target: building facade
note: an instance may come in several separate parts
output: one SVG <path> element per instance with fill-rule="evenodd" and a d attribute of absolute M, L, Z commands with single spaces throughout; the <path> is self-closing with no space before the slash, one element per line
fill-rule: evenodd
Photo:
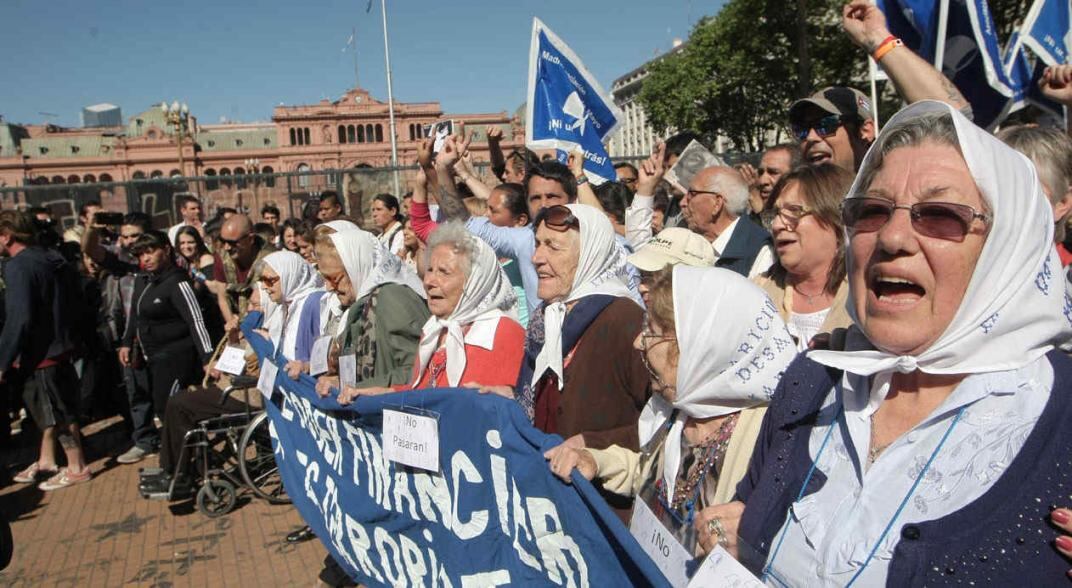
<path fill-rule="evenodd" d="M 71 129 L 48 125 L 19 125 L 0 121 L 0 187 L 122 181 L 173 176 L 219 178 L 219 184 L 231 184 L 231 177 L 251 173 L 304 172 L 390 166 L 391 160 L 389 104 L 371 97 L 365 89 L 354 88 L 335 101 L 323 100 L 316 104 L 275 107 L 271 122 L 200 125 L 194 115 L 189 118 L 188 131 L 180 135 L 157 105 L 129 118 L 125 126 Z M 462 121 L 475 136 L 471 148 L 475 162 L 488 160 L 485 130 L 490 124 L 502 127 L 504 151 L 523 144 L 524 134 L 520 120 L 505 113 L 444 114 L 438 102 L 414 103 L 395 103 L 395 125 L 399 166 L 415 164 L 417 144 L 427 126 L 443 120 Z"/>

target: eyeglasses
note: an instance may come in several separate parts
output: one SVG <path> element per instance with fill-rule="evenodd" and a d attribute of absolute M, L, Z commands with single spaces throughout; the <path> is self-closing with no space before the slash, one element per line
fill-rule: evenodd
<path fill-rule="evenodd" d="M 327 285 L 331 286 L 332 289 L 337 289 L 340 282 L 346 275 L 345 270 L 332 275 L 321 273 Z"/>
<path fill-rule="evenodd" d="M 807 137 L 810 131 L 814 129 L 819 137 L 825 138 L 836 133 L 839 127 L 843 125 L 845 121 L 841 115 L 835 114 L 830 114 L 815 121 L 803 123 L 804 124 L 791 123 L 791 131 L 798 141 L 804 141 Z"/>
<path fill-rule="evenodd" d="M 842 205 L 842 219 L 845 226 L 852 233 L 866 233 L 878 231 L 889 222 L 896 209 L 909 210 L 912 228 L 923 236 L 958 242 L 962 241 L 971 228 L 972 221 L 977 218 L 988 224 L 992 221 L 990 216 L 979 212 L 967 205 L 941 202 L 920 202 L 910 206 L 898 205 L 888 199 L 869 197 L 846 199 Z"/>
<path fill-rule="evenodd" d="M 233 240 L 226 239 L 221 236 L 219 238 L 220 242 L 226 245 L 232 246 L 236 246 L 245 239 L 249 238 L 253 234 L 247 234 Z"/>
<path fill-rule="evenodd" d="M 621 178 L 619 181 L 624 184 L 629 185 L 633 185 L 638 183 L 638 178 Z"/>
<path fill-rule="evenodd" d="M 537 227 L 542 223 L 554 230 L 563 232 L 571 228 L 580 229 L 580 225 L 579 220 L 568 207 L 561 205 L 556 205 L 541 209 L 537 216 L 533 226 Z"/>
<path fill-rule="evenodd" d="M 645 324 L 640 334 L 643 348 L 641 355 L 642 362 L 654 382 L 662 388 L 668 388 L 668 386 L 650 365 L 647 355 L 654 347 L 662 343 L 669 342 L 672 338 L 662 334 L 656 334 L 651 331 L 649 325 Z M 655 343 L 648 343 L 654 338 Z"/>
<path fill-rule="evenodd" d="M 718 192 L 710 191 L 696 190 L 690 189 L 686 191 L 686 196 L 690 199 L 700 195 L 711 195 L 717 197 L 722 197 Z"/>
<path fill-rule="evenodd" d="M 260 282 L 267 287 L 272 287 L 280 280 L 280 276 L 272 276 L 262 275 L 260 278 Z"/>
<path fill-rule="evenodd" d="M 768 210 L 763 211 L 761 215 L 761 219 L 763 226 L 769 230 L 772 226 L 775 218 L 780 217 L 785 225 L 790 228 L 794 228 L 804 217 L 813 214 L 814 210 L 805 206 L 793 204 L 789 204 L 781 207 L 776 206 Z"/>

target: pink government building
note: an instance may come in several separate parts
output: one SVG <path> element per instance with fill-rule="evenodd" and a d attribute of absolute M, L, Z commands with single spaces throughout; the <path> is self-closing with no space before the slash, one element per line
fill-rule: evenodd
<path fill-rule="evenodd" d="M 0 121 L 0 187 L 122 181 L 171 176 L 222 178 L 214 184 L 231 184 L 222 177 L 252 173 L 305 172 L 391 166 L 388 103 L 372 98 L 365 89 L 354 88 L 335 101 L 323 100 L 316 104 L 275 107 L 271 122 L 202 125 L 191 115 L 189 134 L 181 142 L 181 165 L 179 137 L 158 105 L 129 118 L 125 127 L 63 128 L 52 125 L 22 125 Z M 506 152 L 523 144 L 524 133 L 519 116 L 505 113 L 445 114 L 438 102 L 395 103 L 395 124 L 400 166 L 415 164 L 417 142 L 428 125 L 447 120 L 462 122 L 475 136 L 471 149 L 477 162 L 488 160 L 485 130 L 489 125 L 497 125 L 503 130 L 503 148 Z M 258 169 L 250 169 L 249 160 L 257 160 Z"/>

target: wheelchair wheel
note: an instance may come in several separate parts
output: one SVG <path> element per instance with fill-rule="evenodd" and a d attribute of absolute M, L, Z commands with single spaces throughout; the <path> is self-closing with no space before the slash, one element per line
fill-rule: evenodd
<path fill-rule="evenodd" d="M 237 499 L 237 491 L 233 484 L 225 480 L 217 479 L 215 480 L 206 480 L 196 495 L 196 505 L 199 511 L 207 517 L 214 518 L 226 515 L 234 509 Z"/>
<path fill-rule="evenodd" d="M 260 413 L 250 423 L 239 443 L 239 469 L 243 480 L 255 495 L 273 504 L 287 504 L 291 502 L 285 492 L 272 447 L 269 429 L 270 422 L 267 413 Z"/>

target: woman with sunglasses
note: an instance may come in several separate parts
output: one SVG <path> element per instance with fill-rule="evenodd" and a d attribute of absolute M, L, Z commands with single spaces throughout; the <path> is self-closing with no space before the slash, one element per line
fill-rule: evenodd
<path fill-rule="evenodd" d="M 818 166 L 800 166 L 784 175 L 775 185 L 767 201 L 762 217 L 765 226 L 771 230 L 775 246 L 776 260 L 770 271 L 753 279 L 771 297 L 801 352 L 813 346 L 823 346 L 830 333 L 849 326 L 851 320 L 845 308 L 848 286 L 845 280 L 845 239 L 842 225 L 840 204 L 852 181 L 852 174 L 832 164 L 822 164 Z"/>
<path fill-rule="evenodd" d="M 640 497 L 690 554 L 699 552 L 692 520 L 702 508 L 731 501 L 737 484 L 744 475 L 772 391 L 784 370 L 797 354 L 785 326 L 764 291 L 737 273 L 724 269 L 678 266 L 662 273 L 652 286 L 646 328 L 632 343 L 645 359 L 654 392 L 640 418 L 639 432 L 641 445 L 640 453 L 616 445 L 603 450 L 576 450 L 562 444 L 546 453 L 552 471 L 568 483 L 575 466 L 586 479 L 599 478 L 603 487 L 617 493 Z"/>
<path fill-rule="evenodd" d="M 286 358 L 285 371 L 295 380 L 302 371 L 306 371 L 313 343 L 321 332 L 321 299 L 326 293 L 320 286 L 316 271 L 299 255 L 289 251 L 279 251 L 270 254 L 264 258 L 259 282 L 267 291 L 268 299 L 264 304 L 268 316 L 278 306 L 283 318 L 278 327 L 280 333 L 270 333 L 278 351 Z"/>
<path fill-rule="evenodd" d="M 1072 443 L 1072 404 L 1066 401 L 1072 382 L 1072 362 L 1053 348 L 1072 334 L 1071 316 L 1053 240 L 1053 215 L 1031 162 L 945 104 L 927 101 L 908 106 L 889 121 L 865 160 L 842 209 L 848 244 L 849 310 L 854 319 L 843 350 L 812 351 L 788 368 L 770 406 L 746 477 L 737 488 L 738 502 L 706 510 L 696 521 L 703 545 L 722 543 L 776 586 L 807 582 L 821 586 L 944 585 L 1042 586 L 1067 581 L 1068 563 L 1053 546 L 1059 532 L 1049 523 L 1054 506 L 1067 502 L 1071 486 L 1066 460 Z"/>

